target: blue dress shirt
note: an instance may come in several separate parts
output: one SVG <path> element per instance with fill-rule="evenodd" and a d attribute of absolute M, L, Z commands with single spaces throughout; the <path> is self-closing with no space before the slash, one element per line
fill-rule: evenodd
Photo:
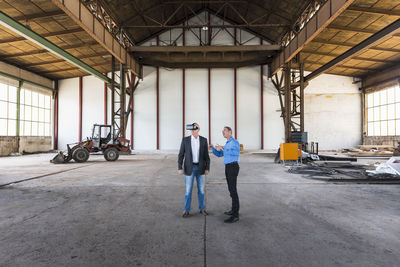
<path fill-rule="evenodd" d="M 228 164 L 234 162 L 239 162 L 240 146 L 239 142 L 232 137 L 226 142 L 226 143 L 223 151 L 217 151 L 214 147 L 212 150 L 213 154 L 218 157 L 224 157 L 224 164 Z"/>

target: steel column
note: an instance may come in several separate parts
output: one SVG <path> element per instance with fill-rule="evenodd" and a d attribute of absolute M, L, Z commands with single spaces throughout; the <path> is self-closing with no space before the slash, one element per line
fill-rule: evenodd
<path fill-rule="evenodd" d="M 291 140 L 291 125 L 290 127 L 291 119 L 291 85 L 290 76 L 291 64 L 290 62 L 285 64 L 283 71 L 284 71 L 284 96 L 285 110 L 284 114 L 285 128 L 285 142 L 290 142 Z"/>
<path fill-rule="evenodd" d="M 185 68 L 183 68 L 182 71 L 182 138 L 185 137 L 185 97 L 186 85 Z M 182 34 L 182 45 L 185 46 L 185 29 L 183 29 Z"/>
<path fill-rule="evenodd" d="M 130 87 L 131 91 L 130 92 L 131 95 L 130 100 L 130 105 L 131 115 L 130 122 L 131 130 L 130 128 L 131 142 L 131 150 L 135 149 L 134 148 L 134 112 L 133 113 L 134 109 L 134 76 L 132 72 L 131 73 L 131 83 L 132 83 Z"/>
<path fill-rule="evenodd" d="M 260 68 L 260 90 L 261 108 L 261 146 L 262 151 L 264 148 L 264 98 L 263 94 L 264 90 L 264 65 L 261 65 Z M 264 43 L 263 42 L 261 38 L 260 39 L 260 44 Z"/>
<path fill-rule="evenodd" d="M 300 89 L 299 87 L 300 93 L 299 91 L 300 97 L 300 131 L 303 132 L 304 132 L 304 91 L 305 87 L 304 76 L 304 63 L 299 63 L 300 79 Z"/>
<path fill-rule="evenodd" d="M 237 70 L 238 69 L 234 68 L 234 133 L 235 139 L 237 139 Z"/>
<path fill-rule="evenodd" d="M 157 65 L 156 70 L 156 149 L 159 150 L 159 68 Z"/>
<path fill-rule="evenodd" d="M 119 93 L 120 98 L 119 115 L 120 123 L 119 128 L 120 126 L 120 136 L 124 138 L 126 137 L 126 125 L 125 116 L 124 111 L 125 113 L 126 93 L 126 84 L 125 69 L 125 65 L 121 63 L 120 64 L 120 82 L 119 87 L 120 95 Z"/>
<path fill-rule="evenodd" d="M 234 71 L 234 134 L 236 140 L 237 138 L 237 69 L 235 66 Z M 234 32 L 234 44 L 236 47 L 237 43 L 237 30 L 235 27 Z"/>
<path fill-rule="evenodd" d="M 185 135 L 185 83 L 186 85 L 185 76 L 185 70 L 183 67 L 182 72 L 182 139 Z"/>
<path fill-rule="evenodd" d="M 304 132 L 304 90 L 307 84 L 304 80 L 304 64 L 299 62 L 299 57 L 295 57 L 297 61 L 293 60 L 285 65 L 282 71 L 281 79 L 276 73 L 272 80 L 273 83 L 278 92 L 283 120 L 285 129 L 285 142 L 291 142 L 291 132 Z M 281 99 L 283 95 L 284 100 Z"/>
<path fill-rule="evenodd" d="M 83 78 L 81 75 L 79 78 L 79 141 L 83 140 L 82 139 L 82 93 L 83 87 L 82 89 Z"/>
<path fill-rule="evenodd" d="M 17 110 L 16 118 L 17 116 L 16 125 L 16 136 L 19 137 L 20 135 L 20 107 L 21 103 L 20 100 L 20 96 L 21 90 L 23 83 L 22 81 L 19 81 L 19 84 L 17 88 Z"/>
<path fill-rule="evenodd" d="M 58 80 L 55 80 L 55 84 L 54 101 L 54 123 L 53 134 L 54 138 L 53 149 L 56 150 L 58 149 L 58 104 L 59 106 L 58 99 L 58 91 L 59 87 L 58 84 Z"/>
<path fill-rule="evenodd" d="M 361 135 L 361 143 L 364 144 L 365 138 L 365 134 L 363 133 L 367 133 L 367 128 L 368 130 L 366 123 L 366 115 L 367 109 L 365 104 L 366 102 L 366 97 L 365 90 L 362 89 L 361 92 L 361 110 L 362 108 L 361 117 L 361 130 L 362 128 Z"/>
<path fill-rule="evenodd" d="M 210 12 L 206 12 L 209 13 L 206 15 L 208 15 L 207 19 L 208 35 L 208 45 L 211 46 L 212 40 L 212 30 L 210 20 L 211 22 L 210 16 Z"/>
<path fill-rule="evenodd" d="M 261 89 L 260 89 L 261 107 L 261 148 L 263 151 L 264 147 L 264 111 L 264 98 L 263 94 L 264 90 L 264 84 L 263 77 L 264 75 L 263 70 L 264 66 L 262 64 L 260 67 Z"/>
<path fill-rule="evenodd" d="M 159 68 L 157 65 L 156 70 L 156 148 L 158 151 L 160 147 L 159 144 Z M 159 36 L 156 37 L 157 47 L 159 44 Z"/>
<path fill-rule="evenodd" d="M 211 68 L 208 68 L 208 117 L 209 135 L 209 144 L 211 144 Z"/>
<path fill-rule="evenodd" d="M 108 120 L 108 115 L 107 117 L 108 109 L 108 93 L 107 84 L 108 83 L 104 82 L 104 124 L 107 124 Z M 105 72 L 104 75 L 107 75 Z"/>
<path fill-rule="evenodd" d="M 115 58 L 116 57 L 112 56 L 112 60 L 111 73 L 111 122 L 113 135 L 113 139 L 116 135 L 115 120 L 115 80 Z"/>

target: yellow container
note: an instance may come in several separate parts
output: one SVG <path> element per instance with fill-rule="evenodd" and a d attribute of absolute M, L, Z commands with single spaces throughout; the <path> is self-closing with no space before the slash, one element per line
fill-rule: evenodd
<path fill-rule="evenodd" d="M 301 152 L 298 147 L 298 143 L 281 143 L 280 146 L 280 156 L 281 160 L 285 161 L 288 160 L 298 160 L 301 154 L 299 153 Z"/>

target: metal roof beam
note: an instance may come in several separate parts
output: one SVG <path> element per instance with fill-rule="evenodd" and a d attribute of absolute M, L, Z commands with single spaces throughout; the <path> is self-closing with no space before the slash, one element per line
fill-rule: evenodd
<path fill-rule="evenodd" d="M 362 29 L 352 27 L 344 26 L 335 26 L 331 25 L 326 28 L 331 29 L 339 31 L 345 31 L 359 33 L 371 34 L 375 34 L 377 32 L 376 30 Z M 394 36 L 398 37 L 400 35 L 396 35 L 396 34 L 392 36 Z"/>
<path fill-rule="evenodd" d="M 238 46 L 226 45 L 224 46 L 149 46 L 131 47 L 130 49 L 133 53 L 137 52 L 148 53 L 194 53 L 199 52 L 197 53 L 220 52 L 247 52 L 270 51 L 280 51 L 280 45 L 246 45 Z"/>
<path fill-rule="evenodd" d="M 369 68 L 360 67 L 354 66 L 338 65 L 337 65 L 334 67 L 341 68 L 350 69 L 362 71 L 369 72 L 373 71 L 375 69 Z M 315 61 L 309 61 L 305 60 L 304 63 L 305 64 L 319 65 L 323 65 L 325 64 Z"/>
<path fill-rule="evenodd" d="M 53 73 L 69 71 L 74 70 L 72 71 L 82 69 L 78 67 L 70 67 L 68 68 L 53 70 L 37 72 L 38 74 L 43 75 L 47 75 Z M 111 65 L 108 61 L 107 63 L 95 64 L 94 66 L 98 67 L 102 66 L 106 66 L 107 64 L 107 66 Z"/>
<path fill-rule="evenodd" d="M 137 75 L 141 74 L 140 67 L 132 56 L 128 54 L 123 42 L 123 34 L 120 30 L 120 40 L 113 35 L 100 19 L 98 14 L 93 14 L 91 10 L 89 10 L 81 0 L 52 0 L 50 1 L 62 10 L 77 24 L 88 34 L 101 45 L 120 62 L 126 65 L 128 69 L 132 70 Z"/>
<path fill-rule="evenodd" d="M 396 16 L 400 16 L 400 10 L 391 10 L 375 8 L 371 8 L 354 6 L 350 6 L 347 10 L 352 11 L 356 11 L 364 13 L 376 14 L 383 15 Z"/>
<path fill-rule="evenodd" d="M 352 47 L 358 44 L 354 44 L 342 42 L 328 41 L 327 41 L 319 39 L 314 39 L 312 42 L 324 44 L 331 45 L 348 47 Z M 374 50 L 385 52 L 389 52 L 400 53 L 400 49 L 388 48 L 372 47 L 370 47 L 367 49 Z"/>
<path fill-rule="evenodd" d="M 340 55 L 336 54 L 332 54 L 323 52 L 308 50 L 302 50 L 301 53 L 307 53 L 305 54 L 315 55 L 326 56 L 335 58 L 336 57 Z M 376 59 L 364 57 L 352 57 L 352 59 L 356 60 L 373 62 L 380 63 L 387 63 L 391 62 L 391 61 L 384 59 Z"/>
<path fill-rule="evenodd" d="M 23 15 L 15 17 L 12 17 L 16 20 L 33 20 L 35 19 L 46 18 L 61 15 L 65 15 L 65 13 L 61 10 L 56 10 L 54 11 L 44 12 L 32 14 L 27 15 Z"/>
<path fill-rule="evenodd" d="M 341 55 L 335 58 L 321 67 L 309 74 L 305 77 L 305 81 L 309 81 L 311 79 L 316 77 L 322 73 L 330 69 L 336 65 L 342 62 L 351 58 L 363 50 L 368 48 L 372 46 L 378 42 L 380 42 L 385 38 L 392 35 L 400 30 L 400 18 L 394 22 L 376 33 L 363 41 L 357 45 L 351 48 L 345 52 Z"/>
<path fill-rule="evenodd" d="M 1 56 L 0 59 L 5 59 L 17 57 L 29 56 L 34 55 L 46 53 L 49 53 L 49 51 L 45 49 L 40 49 L 42 50 L 35 50 L 26 52 L 10 54 L 8 55 Z M 96 42 L 87 42 L 89 43 L 84 43 L 75 45 L 61 46 L 59 47 L 65 50 L 74 49 L 78 48 L 91 46 L 94 45 L 98 45 L 98 43 Z"/>
<path fill-rule="evenodd" d="M 287 44 L 279 54 L 275 56 L 271 65 L 271 73 L 273 74 L 277 72 L 285 63 L 287 63 L 301 51 L 304 47 L 307 44 L 317 37 L 328 25 L 348 8 L 355 0 L 327 0 L 307 23 L 305 23 L 303 28 L 299 30 L 298 34 Z"/>
<path fill-rule="evenodd" d="M 60 31 L 47 33 L 41 34 L 41 37 L 50 37 L 63 35 L 81 32 L 83 32 L 84 31 L 80 28 L 78 28 L 74 29 L 64 30 Z M 22 41 L 24 41 L 27 39 L 24 37 L 19 37 L 15 38 L 12 38 L 0 40 L 0 44 L 6 43 L 10 43 Z M 15 20 L 13 19 L 15 21 L 17 20 Z M 8 25 L 7 27 L 9 27 Z M 24 25 L 23 27 L 25 27 Z M 12 19 L 11 17 L 10 18 Z"/>
<path fill-rule="evenodd" d="M 65 62 L 64 61 L 63 59 L 56 59 L 58 60 L 44 61 L 35 63 L 31 63 L 26 65 L 23 65 L 28 68 L 38 66 L 50 64 Z M 85 59 L 89 58 L 98 57 L 109 55 L 109 53 L 107 52 L 104 52 L 100 53 L 92 54 L 76 57 L 79 59 Z"/>
<path fill-rule="evenodd" d="M 7 15 L 3 12 L 0 11 L 0 24 L 12 30 L 27 39 L 31 41 L 65 60 L 87 72 L 97 77 L 106 82 L 110 82 L 110 79 L 102 73 L 80 60 L 43 37 L 38 34 Z"/>

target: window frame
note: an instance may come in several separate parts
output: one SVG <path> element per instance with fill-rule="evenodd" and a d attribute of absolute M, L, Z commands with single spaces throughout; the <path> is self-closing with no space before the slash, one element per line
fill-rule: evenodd
<path fill-rule="evenodd" d="M 51 95 L 37 91 L 33 88 L 25 88 L 21 82 L 19 86 L 14 86 L 14 84 L 0 81 L 1 98 L 0 99 L 0 124 L 3 129 L 0 129 L 0 136 L 27 136 L 48 137 L 52 137 L 52 102 Z M 26 112 L 30 110 L 30 117 L 29 119 Z M 35 118 L 32 113 L 33 111 L 37 112 Z M 29 94 L 30 98 L 28 100 L 26 95 Z M 35 96 L 37 99 L 33 99 Z"/>
<path fill-rule="evenodd" d="M 399 83 L 379 90 L 370 91 L 365 93 L 364 103 L 365 103 L 364 113 L 365 119 L 365 132 L 367 137 L 380 136 L 400 136 L 400 88 Z M 393 113 L 388 114 L 391 110 Z M 392 96 L 392 99 L 389 97 Z"/>
<path fill-rule="evenodd" d="M 7 83 L 0 83 L 6 87 L 6 100 L 0 98 L 0 102 L 5 104 L 5 108 L 6 114 L 5 118 L 0 115 L 0 120 L 5 121 L 5 126 L 6 124 L 5 130 L 5 134 L 2 133 L 4 132 L 0 132 L 0 136 L 17 136 L 17 126 L 16 128 L 18 117 L 17 113 L 18 99 L 18 88 Z M 15 105 L 15 118 L 10 118 L 10 104 Z M 10 99 L 10 87 L 15 88 L 15 102 L 11 100 Z M 10 128 L 10 124 L 16 125 L 14 129 Z M 3 89 L 1 88 L 0 88 L 1 91 Z"/>

